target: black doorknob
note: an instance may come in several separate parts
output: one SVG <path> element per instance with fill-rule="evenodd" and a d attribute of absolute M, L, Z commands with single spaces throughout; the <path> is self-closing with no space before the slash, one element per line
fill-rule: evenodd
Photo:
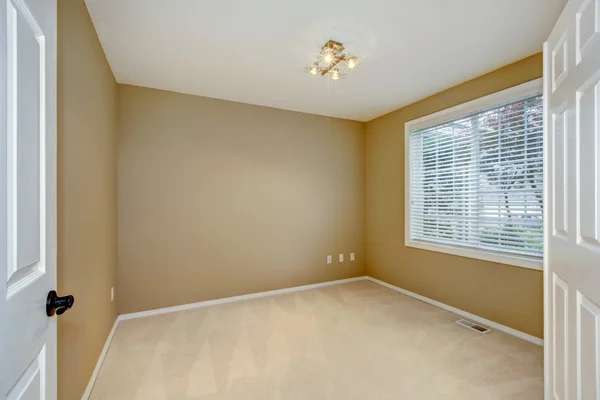
<path fill-rule="evenodd" d="M 66 311 L 72 307 L 74 303 L 74 297 L 71 295 L 60 297 L 57 295 L 56 291 L 52 290 L 48 294 L 46 305 L 46 313 L 48 317 L 50 317 L 56 314 L 61 315 Z"/>

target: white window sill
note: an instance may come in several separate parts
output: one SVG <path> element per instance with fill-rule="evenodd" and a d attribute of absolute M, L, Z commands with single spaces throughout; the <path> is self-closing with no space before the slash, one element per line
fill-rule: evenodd
<path fill-rule="evenodd" d="M 446 245 L 436 244 L 412 240 L 406 240 L 406 246 L 426 250 L 444 253 L 470 258 L 493 262 L 525 268 L 543 271 L 543 260 L 541 259 L 523 256 L 513 255 L 505 253 L 499 253 L 490 251 L 471 249 Z"/>

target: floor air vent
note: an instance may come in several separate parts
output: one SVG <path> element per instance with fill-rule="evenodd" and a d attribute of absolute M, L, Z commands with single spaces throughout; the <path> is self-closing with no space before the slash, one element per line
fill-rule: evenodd
<path fill-rule="evenodd" d="M 483 334 L 491 332 L 491 330 L 487 328 L 473 323 L 467 320 L 463 319 L 459 320 L 455 322 L 460 325 L 480 333 Z"/>

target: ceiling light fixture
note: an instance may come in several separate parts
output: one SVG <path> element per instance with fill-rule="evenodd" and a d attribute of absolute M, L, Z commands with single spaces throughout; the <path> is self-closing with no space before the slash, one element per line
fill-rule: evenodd
<path fill-rule="evenodd" d="M 310 65 L 305 70 L 313 75 L 319 74 L 322 76 L 328 75 L 331 79 L 336 80 L 347 73 L 356 69 L 364 58 L 344 53 L 345 48 L 342 43 L 341 43 L 330 40 L 323 45 L 318 57 L 317 61 Z"/>

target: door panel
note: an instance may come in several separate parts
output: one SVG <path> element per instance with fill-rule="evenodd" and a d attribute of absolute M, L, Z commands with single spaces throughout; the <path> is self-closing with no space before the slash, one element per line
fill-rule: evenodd
<path fill-rule="evenodd" d="M 600 0 L 585 0 L 577 12 L 576 17 L 576 29 L 577 63 L 579 63 L 590 49 L 592 49 L 594 41 L 599 39 L 600 32 L 600 28 L 598 21 L 600 18 L 600 8 L 599 6 Z"/>
<path fill-rule="evenodd" d="M 546 112 L 546 184 L 547 188 L 546 231 L 546 343 L 547 367 L 546 398 L 561 399 L 600 400 L 600 328 L 599 323 L 600 307 L 600 61 L 600 27 L 599 0 L 570 0 L 544 47 Z"/>
<path fill-rule="evenodd" d="M 577 92 L 577 104 L 576 113 L 577 117 L 576 134 L 576 139 L 578 143 L 578 155 L 579 162 L 577 166 L 579 179 L 578 224 L 578 241 L 591 245 L 591 248 L 597 248 L 600 237 L 600 213 L 598 209 L 600 205 L 596 198 L 600 189 L 599 181 L 600 177 L 599 171 L 596 165 L 599 143 L 598 130 L 596 126 L 597 108 L 597 83 L 583 88 Z"/>
<path fill-rule="evenodd" d="M 554 236 L 567 240 L 568 234 L 568 198 L 567 193 L 568 183 L 567 166 L 568 160 L 567 129 L 566 105 L 559 109 L 557 113 L 553 114 L 552 133 L 554 167 L 552 178 L 554 182 L 553 199 L 555 205 L 553 209 L 553 232 Z"/>
<path fill-rule="evenodd" d="M 577 326 L 578 360 L 578 372 L 577 376 L 578 390 L 582 399 L 598 399 L 598 384 L 600 380 L 598 365 L 600 344 L 600 308 L 578 292 L 577 296 L 578 310 Z"/>
<path fill-rule="evenodd" d="M 45 304 L 49 291 L 56 288 L 56 25 L 56 0 L 0 0 L 0 277 L 0 361 L 0 397 L 10 399 L 56 399 L 56 318 L 47 318 Z"/>
<path fill-rule="evenodd" d="M 553 338 L 553 351 L 556 361 L 554 365 L 553 375 L 554 381 L 554 398 L 563 399 L 567 398 L 568 386 L 568 328 L 568 285 L 556 275 L 554 275 L 553 296 L 554 294 L 553 315 L 553 321 L 555 334 Z"/>
<path fill-rule="evenodd" d="M 43 378 L 45 375 L 45 346 L 29 365 L 25 371 L 7 395 L 6 400 L 46 399 L 46 393 L 42 390 L 43 386 Z"/>
<path fill-rule="evenodd" d="M 40 264 L 40 250 L 42 231 L 41 216 L 41 205 L 40 154 L 44 120 L 41 111 L 40 75 L 44 73 L 45 66 L 41 64 L 44 38 L 39 27 L 30 15 L 24 15 L 23 7 L 15 7 L 9 0 L 6 5 L 7 11 L 7 133 L 8 153 L 7 168 L 8 204 L 8 266 L 7 273 L 9 297 L 41 275 L 44 266 Z"/>
<path fill-rule="evenodd" d="M 558 42 L 554 47 L 552 54 L 552 90 L 556 91 L 562 82 L 567 76 L 568 73 L 567 32 L 564 32 L 562 36 Z"/>

